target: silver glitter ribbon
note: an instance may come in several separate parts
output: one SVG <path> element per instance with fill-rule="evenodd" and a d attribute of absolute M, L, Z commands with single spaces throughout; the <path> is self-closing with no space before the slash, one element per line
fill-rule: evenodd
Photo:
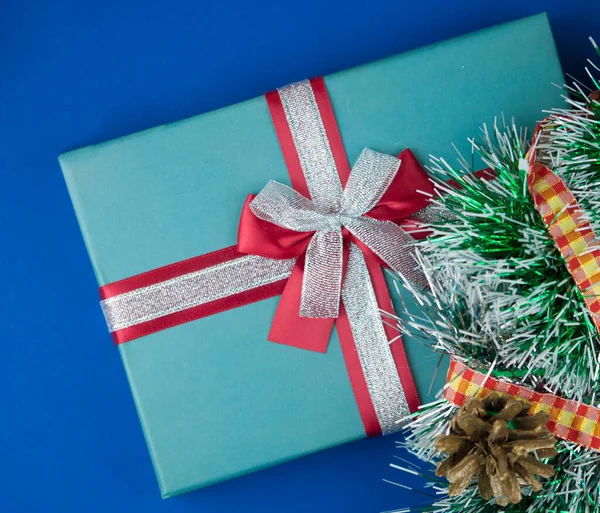
<path fill-rule="evenodd" d="M 164 316 L 275 282 L 289 277 L 296 259 L 286 260 L 276 260 L 253 255 L 248 255 L 152 285 L 114 296 L 101 301 L 101 306 L 110 332 L 116 331 Z"/>

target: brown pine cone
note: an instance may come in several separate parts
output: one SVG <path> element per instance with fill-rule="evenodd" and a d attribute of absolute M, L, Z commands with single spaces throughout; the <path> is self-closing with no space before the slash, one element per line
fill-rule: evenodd
<path fill-rule="evenodd" d="M 472 399 L 462 407 L 451 421 L 451 434 L 439 436 L 435 442 L 436 449 L 450 455 L 438 465 L 436 475 L 446 477 L 450 483 L 449 495 L 454 496 L 462 494 L 475 476 L 478 484 L 478 490 L 482 497 L 488 500 L 495 496 L 497 504 L 504 507 L 510 503 L 517 504 L 522 499 L 521 486 L 529 486 L 535 491 L 541 491 L 542 485 L 535 475 L 547 478 L 554 475 L 553 466 L 540 462 L 536 457 L 549 458 L 558 454 L 555 448 L 556 440 L 546 427 L 549 417 L 546 413 L 527 415 L 531 404 L 493 393 L 482 400 Z"/>

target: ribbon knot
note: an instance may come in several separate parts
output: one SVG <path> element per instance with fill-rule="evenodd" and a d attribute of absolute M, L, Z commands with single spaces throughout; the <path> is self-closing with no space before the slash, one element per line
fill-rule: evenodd
<path fill-rule="evenodd" d="M 334 231 L 341 230 L 343 226 L 346 219 L 343 213 L 333 213 L 329 214 L 324 214 L 330 231 Z"/>
<path fill-rule="evenodd" d="M 366 252 L 373 254 L 391 269 L 401 273 L 412 263 L 406 257 L 406 248 L 413 240 L 401 227 L 391 221 L 376 219 L 365 215 L 376 206 L 396 176 L 401 162 L 398 158 L 365 148 L 352 169 L 346 185 L 343 189 L 337 174 L 322 182 L 319 191 L 314 200 L 309 199 L 290 187 L 271 180 L 265 187 L 250 203 L 250 209 L 257 218 L 288 230 L 303 233 L 313 233 L 306 249 L 299 313 L 301 317 L 316 318 L 338 318 L 344 271 L 344 250 L 350 249 L 344 241 L 359 243 Z"/>

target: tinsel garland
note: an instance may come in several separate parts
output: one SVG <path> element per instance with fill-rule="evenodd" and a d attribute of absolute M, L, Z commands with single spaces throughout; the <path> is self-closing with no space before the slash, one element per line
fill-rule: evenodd
<path fill-rule="evenodd" d="M 496 176 L 493 180 L 474 177 L 474 167 L 463 159 L 458 170 L 442 159 L 433 159 L 431 168 L 438 194 L 434 202 L 441 220 L 430 226 L 432 237 L 419 244 L 420 262 L 432 290 L 426 293 L 406 284 L 421 307 L 420 313 L 406 312 L 399 324 L 401 331 L 430 345 L 439 352 L 452 355 L 472 368 L 537 390 L 596 405 L 600 382 L 600 338 L 590 319 L 582 293 L 576 287 L 529 194 L 526 172 L 518 168 L 529 147 L 526 134 L 511 124 L 507 126 L 495 125 L 491 131 L 484 127 L 481 142 L 472 141 L 473 149 Z M 550 461 L 556 472 L 554 477 L 543 481 L 539 492 L 525 486 L 521 503 L 504 506 L 480 496 L 474 481 L 461 496 L 447 497 L 447 483 L 426 472 L 440 498 L 430 505 L 403 511 L 489 513 L 502 511 L 508 513 L 589 513 L 600 511 L 600 453 L 561 440 L 557 446 L 559 454 Z M 568 89 L 570 108 L 550 112 L 536 147 L 549 167 L 564 180 L 589 219 L 596 233 L 600 233 L 600 100 L 577 82 Z M 443 399 L 422 408 L 412 421 L 405 445 L 425 462 L 438 463 L 442 456 L 434 447 L 435 440 L 448 432 L 449 422 L 459 409 Z M 600 85 L 590 72 L 594 89 L 600 89 Z"/>

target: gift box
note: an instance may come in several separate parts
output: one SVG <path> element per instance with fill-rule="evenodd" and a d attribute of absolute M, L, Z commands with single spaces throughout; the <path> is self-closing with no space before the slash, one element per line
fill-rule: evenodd
<path fill-rule="evenodd" d="M 416 189 L 425 188 L 417 161 L 425 162 L 429 154 L 449 155 L 455 142 L 470 156 L 468 138 L 476 135 L 481 124 L 503 114 L 515 116 L 519 124 L 533 127 L 544 109 L 558 106 L 563 77 L 546 15 L 537 15 L 285 88 L 263 97 L 62 155 L 59 159 L 101 291 L 102 305 L 125 367 L 163 497 L 169 497 L 369 435 L 392 432 L 402 416 L 433 397 L 446 373 L 443 367 L 432 387 L 438 356 L 415 341 L 401 338 L 386 325 L 360 333 L 355 326 L 364 320 L 364 300 L 384 297 L 374 261 L 393 262 L 396 256 L 356 234 L 373 219 L 370 208 L 358 229 L 348 228 L 356 243 L 344 245 L 331 295 L 343 296 L 342 306 L 315 321 L 314 310 L 330 304 L 329 277 L 316 292 L 328 301 L 305 301 L 312 274 L 307 238 L 299 242 L 303 253 L 272 255 L 269 250 L 283 247 L 280 225 L 268 229 L 269 205 L 277 210 L 287 194 L 302 203 L 289 189 L 259 191 L 271 180 L 300 187 L 292 172 L 295 163 L 315 160 L 314 139 L 323 136 L 339 170 L 345 157 L 355 166 L 350 177 L 341 177 L 346 192 L 362 178 L 369 187 L 372 169 L 389 173 L 388 185 L 411 204 L 425 201 Z M 295 266 L 301 266 L 299 281 L 285 303 L 312 309 L 308 316 L 278 310 L 279 295 L 294 279 Z M 418 311 L 388 273 L 389 299 Z M 388 373 L 393 364 L 395 389 L 386 396 L 381 376 Z M 304 169 L 306 181 L 316 205 L 320 193 Z M 207 295 L 202 301 L 188 298 L 190 279 L 196 295 L 201 288 Z M 315 130 L 303 117 L 298 124 L 293 116 L 307 116 L 316 113 Z M 362 294 L 346 292 L 346 282 L 355 280 Z M 303 132 L 312 133 L 308 151 L 300 145 Z M 369 345 L 375 330 L 389 342 Z M 394 159 L 376 152 L 402 156 L 402 165 Z M 383 196 L 373 193 L 371 208 Z M 236 281 L 254 283 L 240 290 Z M 338 210 L 323 217 L 329 224 Z M 243 250 L 255 246 L 257 257 Z M 149 303 L 136 303 L 149 294 Z M 369 268 L 367 276 L 354 271 Z"/>

